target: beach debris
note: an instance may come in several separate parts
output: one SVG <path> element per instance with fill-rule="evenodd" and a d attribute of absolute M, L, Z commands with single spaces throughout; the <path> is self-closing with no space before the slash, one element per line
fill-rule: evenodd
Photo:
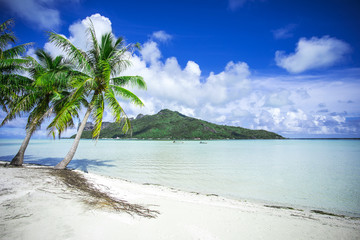
<path fill-rule="evenodd" d="M 131 215 L 137 215 L 142 217 L 151 218 L 156 218 L 159 213 L 159 211 L 149 209 L 141 205 L 137 204 L 131 204 L 124 200 L 118 199 L 112 196 L 105 192 L 103 192 L 96 188 L 96 186 L 88 181 L 82 174 L 72 170 L 54 170 L 53 174 L 62 180 L 67 186 L 76 191 L 78 191 L 81 196 L 84 197 L 84 201 L 88 204 L 92 206 L 99 207 L 107 207 L 116 211 L 125 212 Z"/>
<path fill-rule="evenodd" d="M 359 220 L 360 218 L 360 217 L 356 217 L 346 216 L 344 215 L 331 213 L 319 210 L 311 210 L 310 212 L 322 215 L 326 215 L 328 216 L 342 218 L 355 220 Z"/>
<path fill-rule="evenodd" d="M 304 211 L 301 209 L 296 209 L 292 207 L 285 206 L 271 205 L 264 205 L 265 207 L 279 209 L 289 210 L 300 211 Z"/>

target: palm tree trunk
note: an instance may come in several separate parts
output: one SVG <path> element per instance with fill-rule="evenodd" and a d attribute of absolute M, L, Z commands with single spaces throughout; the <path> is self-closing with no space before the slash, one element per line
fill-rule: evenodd
<path fill-rule="evenodd" d="M 26 134 L 25 139 L 24 139 L 20 148 L 18 152 L 12 160 L 10 164 L 11 165 L 18 166 L 22 166 L 23 162 L 24 156 L 25 151 L 29 143 L 31 137 L 35 129 L 35 127 L 31 127 L 27 130 Z"/>
<path fill-rule="evenodd" d="M 55 166 L 55 169 L 65 169 L 66 167 L 70 162 L 73 158 L 74 156 L 80 141 L 81 136 L 86 124 L 91 112 L 91 107 L 89 107 L 79 128 L 76 135 L 75 139 L 69 151 L 63 160 Z"/>

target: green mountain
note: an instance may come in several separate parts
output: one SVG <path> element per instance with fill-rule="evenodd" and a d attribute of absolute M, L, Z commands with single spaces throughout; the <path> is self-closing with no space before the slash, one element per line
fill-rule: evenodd
<path fill-rule="evenodd" d="M 101 131 L 100 138 L 126 138 L 149 139 L 199 139 L 203 140 L 216 139 L 283 139 L 283 137 L 275 133 L 263 130 L 254 130 L 238 127 L 218 125 L 194 118 L 188 117 L 180 113 L 165 109 L 154 115 L 140 115 L 135 119 L 131 119 L 132 130 L 132 134 L 123 135 L 120 124 L 114 123 L 106 123 Z M 82 138 L 91 138 L 91 132 L 92 124 L 89 123 L 86 127 L 82 135 Z"/>

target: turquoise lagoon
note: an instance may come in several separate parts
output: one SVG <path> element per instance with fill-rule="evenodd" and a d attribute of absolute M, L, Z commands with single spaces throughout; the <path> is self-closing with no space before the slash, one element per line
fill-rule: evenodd
<path fill-rule="evenodd" d="M 297 207 L 307 209 L 315 209 L 354 216 L 360 216 L 360 140 L 235 140 L 207 141 L 205 145 L 197 141 L 172 142 L 172 141 L 112 140 L 101 140 L 97 142 L 90 140 L 81 140 L 78 150 L 69 167 L 98 174 L 116 177 L 139 183 L 145 183 L 158 184 L 192 192 L 199 192 L 205 194 L 216 194 L 228 198 Z M 46 165 L 54 165 L 63 159 L 69 149 L 73 140 L 67 139 L 59 140 L 31 140 L 25 156 L 25 162 Z M 0 160 L 10 161 L 20 146 L 22 140 L 15 140 L 1 139 L 0 144 Z"/>

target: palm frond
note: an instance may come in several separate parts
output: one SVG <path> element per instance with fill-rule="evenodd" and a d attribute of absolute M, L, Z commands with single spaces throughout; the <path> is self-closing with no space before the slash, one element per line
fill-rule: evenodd
<path fill-rule="evenodd" d="M 124 38 L 122 37 L 118 37 L 120 38 L 117 38 L 114 44 L 114 48 L 118 49 L 122 49 L 124 45 Z"/>
<path fill-rule="evenodd" d="M 113 70 L 113 76 L 117 76 L 120 72 L 124 71 L 129 67 L 131 66 L 131 61 L 129 60 L 131 55 L 129 54 L 128 53 L 128 49 L 129 48 L 125 47 L 121 49 L 116 49 L 109 59 L 108 60 Z"/>
<path fill-rule="evenodd" d="M 9 19 L 4 22 L 0 25 L 0 33 L 2 33 L 9 29 L 10 28 L 14 25 L 14 21 L 11 17 L 11 19 Z"/>
<path fill-rule="evenodd" d="M 98 139 L 100 134 L 103 117 L 105 104 L 104 100 L 104 96 L 101 94 L 95 94 L 93 100 L 92 98 L 91 104 L 93 108 L 93 118 L 95 123 L 93 131 L 92 136 L 94 139 Z"/>
<path fill-rule="evenodd" d="M 50 69 L 54 68 L 53 67 L 53 60 L 50 54 L 51 53 L 49 53 L 42 49 L 37 49 L 35 52 L 35 54 L 39 60 L 39 61 L 43 68 L 44 67 Z"/>
<path fill-rule="evenodd" d="M 19 95 L 23 95 L 21 94 L 29 91 L 33 89 L 32 88 L 33 80 L 27 77 L 15 74 L 8 74 L 0 77 L 0 84 L 1 94 L 4 95 L 8 94 L 15 93 Z"/>
<path fill-rule="evenodd" d="M 88 61 L 88 57 L 85 52 L 82 51 L 74 46 L 69 40 L 62 36 L 53 32 L 49 32 L 49 41 L 55 45 L 57 47 L 61 49 L 68 54 L 68 58 L 77 65 L 78 68 L 84 71 L 90 72 L 92 71 Z"/>
<path fill-rule="evenodd" d="M 26 52 L 27 48 L 28 47 L 34 44 L 32 43 L 26 43 L 24 44 L 23 44 L 16 46 L 13 47 L 5 50 L 2 54 L 2 58 L 13 58 L 17 57 Z"/>
<path fill-rule="evenodd" d="M 117 100 L 113 90 L 111 89 L 107 89 L 105 93 L 105 98 L 107 102 L 108 103 L 114 117 L 114 121 L 118 123 L 120 123 L 124 122 L 123 131 L 125 133 L 129 131 L 127 130 L 131 129 L 131 126 L 130 121 L 127 116 L 125 112 L 118 101 Z"/>
<path fill-rule="evenodd" d="M 61 56 L 56 56 L 53 60 L 53 65 L 55 69 L 61 70 L 65 70 L 71 67 L 70 65 L 65 64 L 65 61 L 64 57 L 60 55 Z M 62 64 L 63 62 L 64 64 Z"/>
<path fill-rule="evenodd" d="M 135 94 L 128 90 L 124 88 L 118 86 L 112 85 L 110 85 L 111 89 L 118 95 L 119 95 L 124 98 L 130 100 L 130 102 L 138 106 L 144 106 L 143 102 L 140 99 L 140 98 L 135 95 Z"/>
<path fill-rule="evenodd" d="M 110 64 L 113 70 L 112 72 L 112 76 L 117 76 L 122 72 L 129 68 L 132 65 L 130 60 L 126 59 L 117 60 L 115 59 L 111 59 Z"/>
<path fill-rule="evenodd" d="M 81 108 L 81 104 L 82 104 L 81 100 L 78 98 L 74 98 L 69 101 L 64 98 L 61 102 L 60 104 L 55 105 L 55 110 L 54 110 L 56 114 L 54 118 L 48 126 L 47 129 L 49 131 L 49 135 L 52 135 L 55 139 L 56 130 L 58 133 L 58 137 L 60 138 L 63 131 L 70 127 L 73 127 L 74 125 L 73 119 L 76 117 L 78 118 L 79 116 L 78 114 Z"/>
<path fill-rule="evenodd" d="M 0 51 L 2 51 L 6 49 L 6 48 L 9 47 L 10 42 L 11 43 L 15 43 L 17 39 L 16 38 L 12 33 L 7 33 L 0 36 Z"/>
<path fill-rule="evenodd" d="M 15 43 L 17 39 L 16 38 L 14 34 L 12 33 L 6 33 L 1 35 L 0 36 L 0 51 L 2 51 L 6 50 L 7 47 L 9 47 L 9 45 Z"/>
<path fill-rule="evenodd" d="M 121 77 L 117 77 L 110 79 L 113 81 L 111 81 L 113 85 L 124 87 L 127 86 L 137 87 L 137 88 L 146 90 L 147 88 L 146 82 L 144 81 L 143 77 L 139 76 L 119 76 Z"/>
<path fill-rule="evenodd" d="M 112 33 L 107 33 L 103 35 L 102 34 L 101 44 L 100 48 L 102 60 L 108 59 L 111 58 L 114 53 L 115 53 L 116 49 L 113 45 L 113 38 Z"/>
<path fill-rule="evenodd" d="M 28 59 L 18 58 L 9 58 L 5 59 L 1 59 L 0 62 L 0 73 L 3 74 L 9 74 L 15 71 L 18 72 L 26 71 L 28 70 L 26 66 L 27 65 L 31 64 L 30 63 Z"/>
<path fill-rule="evenodd" d="M 35 107 L 35 108 L 30 114 L 28 118 L 28 123 L 27 121 L 26 129 L 28 129 L 32 131 L 35 131 L 38 127 L 39 129 L 41 125 L 45 119 L 46 118 L 50 116 L 53 112 L 53 107 L 50 107 L 46 104 L 40 104 Z"/>
<path fill-rule="evenodd" d="M 1 24 L 0 27 L 0 49 L 3 50 L 11 41 L 11 43 L 15 43 L 17 39 L 11 30 L 12 26 L 14 25 L 14 21 L 13 19 L 9 19 Z"/>
<path fill-rule="evenodd" d="M 78 85 L 74 90 L 74 91 L 67 96 L 62 99 L 59 103 L 55 105 L 55 110 L 56 114 L 54 118 L 48 126 L 47 128 L 50 135 L 51 133 L 55 139 L 55 132 L 58 131 L 58 136 L 60 137 L 62 132 L 69 127 L 74 125 L 73 120 L 74 117 L 78 117 L 78 113 L 80 110 L 82 104 L 88 107 L 86 100 L 84 97 L 85 88 L 84 87 L 85 83 L 83 81 L 83 85 Z"/>
<path fill-rule="evenodd" d="M 89 52 L 91 57 L 90 57 L 93 64 L 99 61 L 100 57 L 100 49 L 99 44 L 96 37 L 96 32 L 92 21 L 90 18 L 90 24 L 88 29 L 87 30 L 87 35 L 88 35 L 90 39 L 89 39 L 92 45 Z"/>
<path fill-rule="evenodd" d="M 51 94 L 45 94 L 42 97 L 37 99 L 37 103 L 34 107 L 29 114 L 27 126 L 27 128 L 32 125 L 34 125 L 31 123 L 36 122 L 41 120 L 39 119 L 44 119 L 45 115 L 45 114 L 50 108 L 49 104 L 51 100 L 50 95 Z M 37 124 L 41 124 L 41 122 L 39 123 L 35 123 Z"/>
<path fill-rule="evenodd" d="M 36 94 L 27 94 L 27 95 L 20 97 L 10 104 L 9 105 L 10 110 L 9 112 L 0 125 L 0 127 L 4 125 L 11 120 L 21 115 L 21 113 L 29 111 L 35 106 L 36 106 L 37 102 L 38 99 Z"/>
<path fill-rule="evenodd" d="M 110 80 L 111 72 L 111 67 L 107 61 L 101 60 L 99 62 L 99 69 L 101 69 L 102 70 L 98 72 L 100 80 L 101 79 L 103 79 L 103 83 L 108 82 Z"/>

